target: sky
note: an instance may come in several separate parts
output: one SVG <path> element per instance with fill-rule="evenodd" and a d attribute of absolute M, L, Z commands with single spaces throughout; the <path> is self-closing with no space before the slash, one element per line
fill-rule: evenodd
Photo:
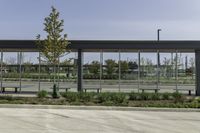
<path fill-rule="evenodd" d="M 60 13 L 60 18 L 64 20 L 64 32 L 68 34 L 68 38 L 74 40 L 157 40 L 157 30 L 158 28 L 162 29 L 160 36 L 160 40 L 200 40 L 200 0 L 0 0 L 0 39 L 35 39 L 37 34 L 40 34 L 44 36 L 43 26 L 44 18 L 48 16 L 51 10 L 51 6 L 54 6 Z"/>
<path fill-rule="evenodd" d="M 50 14 L 52 5 L 60 12 L 60 19 L 64 19 L 64 33 L 67 33 L 70 40 L 157 40 L 157 29 L 163 29 L 160 33 L 160 40 L 200 40 L 200 0 L 0 0 L 0 40 L 21 40 L 25 39 L 28 40 L 36 39 L 36 35 L 40 34 L 45 38 L 44 25 L 44 18 Z M 95 59 L 99 59 L 99 53 L 93 54 L 87 54 L 86 52 L 84 63 L 88 63 Z M 118 55 L 116 52 L 115 54 L 105 55 L 104 59 L 109 58 L 118 60 Z M 131 59 L 131 54 L 125 55 L 125 54 L 121 56 L 123 60 L 130 60 L 136 57 L 135 56 Z M 151 58 L 156 63 L 155 53 L 153 54 L 147 54 L 144 58 Z M 33 54 L 26 54 L 27 61 L 31 59 Z M 9 59 L 13 54 L 4 56 Z M 31 60 L 36 60 L 37 58 Z"/>

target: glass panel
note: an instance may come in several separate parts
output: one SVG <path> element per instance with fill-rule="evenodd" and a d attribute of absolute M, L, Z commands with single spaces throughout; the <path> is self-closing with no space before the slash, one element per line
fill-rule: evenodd
<path fill-rule="evenodd" d="M 59 75 L 59 87 L 62 88 L 72 88 L 68 91 L 77 91 L 77 52 L 72 52 L 70 53 L 66 53 L 66 55 L 60 58 Z M 65 91 L 64 89 L 60 89 L 60 91 Z"/>
<path fill-rule="evenodd" d="M 20 77 L 19 79 L 20 74 L 19 57 L 19 53 L 15 52 L 4 52 L 3 55 L 4 53 L 2 70 L 3 76 L 3 86 L 5 87 L 9 87 L 5 90 L 8 91 L 14 91 L 14 88 L 12 87 L 19 87 L 20 85 Z"/>
<path fill-rule="evenodd" d="M 102 70 L 103 68 L 102 77 L 102 90 L 105 91 L 117 91 L 118 93 L 119 89 L 119 68 L 118 64 L 119 58 L 119 53 L 117 52 L 103 52 L 103 65 Z"/>
<path fill-rule="evenodd" d="M 123 52 L 122 50 L 121 55 L 120 67 L 121 69 L 121 76 L 120 74 L 121 78 L 120 83 L 121 91 L 125 92 L 129 91 L 128 92 L 134 91 L 137 92 L 138 90 L 138 53 L 136 52 Z"/>
<path fill-rule="evenodd" d="M 98 88 L 100 87 L 100 52 L 84 52 L 83 65 L 83 88 L 89 88 L 93 87 Z"/>
<path fill-rule="evenodd" d="M 156 52 L 152 53 L 154 52 L 141 52 L 140 59 L 140 88 L 149 89 L 153 89 L 157 87 L 157 54 Z"/>
<path fill-rule="evenodd" d="M 195 55 L 194 53 L 190 53 L 178 52 L 178 65 L 177 63 L 178 67 L 178 89 L 195 89 Z M 187 90 L 186 93 L 188 93 Z M 193 93 L 195 92 L 194 90 Z"/>
<path fill-rule="evenodd" d="M 38 90 L 38 79 L 39 75 L 38 71 L 39 73 L 38 67 L 39 69 L 39 53 L 37 52 L 22 52 L 22 91 L 37 92 Z"/>
<path fill-rule="evenodd" d="M 174 92 L 174 91 L 176 88 L 176 71 L 175 73 L 176 69 L 176 53 L 174 52 L 160 52 L 160 63 L 159 67 L 160 66 L 159 70 L 160 74 L 159 83 L 159 88 L 160 88 L 162 92 Z"/>

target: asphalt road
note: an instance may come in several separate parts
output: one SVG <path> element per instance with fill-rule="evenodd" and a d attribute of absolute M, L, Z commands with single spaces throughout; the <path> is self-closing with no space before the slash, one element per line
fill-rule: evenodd
<path fill-rule="evenodd" d="M 55 109 L 28 109 L 6 108 L 0 108 L 0 133 L 199 133 L 200 129 L 200 116 L 198 112 L 163 112 L 155 111 L 157 112 L 145 111 L 124 111 L 92 110 L 77 110 Z"/>

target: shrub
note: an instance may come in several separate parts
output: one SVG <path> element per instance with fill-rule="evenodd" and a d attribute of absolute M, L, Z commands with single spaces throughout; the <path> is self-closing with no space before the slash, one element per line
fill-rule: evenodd
<path fill-rule="evenodd" d="M 111 97 L 112 93 L 106 92 L 108 93 L 99 93 L 97 97 L 97 99 L 98 103 L 102 103 L 107 101 L 111 101 Z"/>
<path fill-rule="evenodd" d="M 124 93 L 113 93 L 113 95 L 111 95 L 111 101 L 114 101 L 112 102 L 119 104 L 117 103 L 122 103 L 127 101 L 126 94 Z"/>
<path fill-rule="evenodd" d="M 78 92 L 78 97 L 80 101 L 85 102 L 89 102 L 93 100 L 94 93 L 88 93 L 80 92 L 79 94 Z"/>
<path fill-rule="evenodd" d="M 11 101 L 15 99 L 10 95 L 2 95 L 4 96 L 0 96 L 0 100 L 6 100 Z"/>
<path fill-rule="evenodd" d="M 199 103 L 200 103 L 200 97 L 198 97 L 196 98 L 191 100 L 196 101 Z"/>
<path fill-rule="evenodd" d="M 151 93 L 150 96 L 151 96 L 151 100 L 160 100 L 160 94 L 158 93 Z"/>
<path fill-rule="evenodd" d="M 178 92 L 174 92 L 172 95 L 173 98 L 175 102 L 183 102 L 184 98 L 183 99 L 183 95 Z"/>
<path fill-rule="evenodd" d="M 134 92 L 130 92 L 132 93 L 129 93 L 129 100 L 137 100 L 138 94 Z"/>
<path fill-rule="evenodd" d="M 165 100 L 169 100 L 170 98 L 170 93 L 166 93 L 168 92 L 162 94 L 162 99 Z"/>
<path fill-rule="evenodd" d="M 37 95 L 38 98 L 46 98 L 48 94 L 48 92 L 44 90 L 42 90 L 38 92 Z"/>
<path fill-rule="evenodd" d="M 140 99 L 143 100 L 149 100 L 149 94 L 148 93 L 144 93 L 144 92 L 140 94 Z"/>
<path fill-rule="evenodd" d="M 76 92 L 65 92 L 63 95 L 63 97 L 65 97 L 67 101 L 72 102 L 79 101 L 78 98 L 78 96 Z"/>

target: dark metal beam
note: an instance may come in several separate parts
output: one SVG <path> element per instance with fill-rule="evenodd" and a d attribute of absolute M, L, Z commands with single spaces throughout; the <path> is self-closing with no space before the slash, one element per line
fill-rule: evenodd
<path fill-rule="evenodd" d="M 195 51 L 195 56 L 196 68 L 195 66 L 196 70 L 196 95 L 199 96 L 200 96 L 200 51 Z"/>
<path fill-rule="evenodd" d="M 78 90 L 78 92 L 81 92 L 82 90 L 82 81 L 83 77 L 82 68 L 83 70 L 82 61 L 82 57 L 83 59 L 82 54 L 82 50 L 80 49 L 78 49 L 78 58 L 77 62 L 78 68 L 78 78 L 77 76 L 78 80 L 77 84 L 78 88 L 77 86 Z"/>
<path fill-rule="evenodd" d="M 74 50 L 81 49 L 86 50 L 86 49 L 95 51 L 102 49 L 137 49 L 146 50 L 150 49 L 154 50 L 158 49 L 163 50 L 175 49 L 190 50 L 200 50 L 200 41 L 163 41 L 165 40 L 159 41 L 145 41 L 121 40 L 68 40 L 72 43 L 69 46 L 70 49 Z M 38 51 L 37 48 L 35 41 L 36 40 L 0 40 L 0 49 L 4 49 L 2 50 L 7 51 L 11 50 L 14 51 L 20 51 L 18 50 L 25 51 Z"/>

